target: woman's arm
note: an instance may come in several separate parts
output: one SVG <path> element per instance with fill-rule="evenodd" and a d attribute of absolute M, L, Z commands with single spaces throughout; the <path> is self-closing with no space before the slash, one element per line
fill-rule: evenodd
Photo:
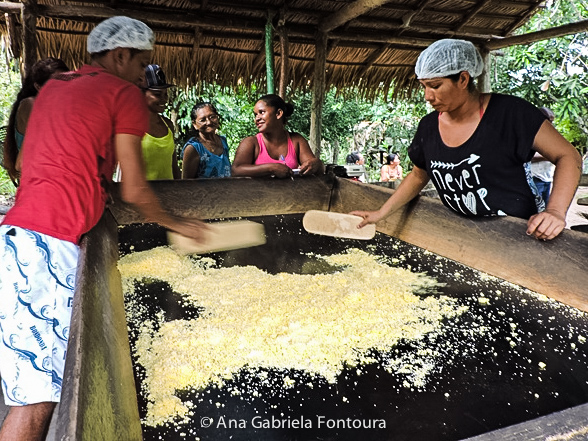
<path fill-rule="evenodd" d="M 541 126 L 534 140 L 534 148 L 544 157 L 556 166 L 554 176 L 551 194 L 545 211 L 532 216 L 528 222 L 527 234 L 532 235 L 538 239 L 547 240 L 555 238 L 565 227 L 566 215 L 577 188 L 581 174 L 582 164 L 581 157 L 574 147 L 557 131 L 549 121 L 545 121 Z"/>
<path fill-rule="evenodd" d="M 357 226 L 360 228 L 368 224 L 374 224 L 395 212 L 416 197 L 429 181 L 429 177 L 424 169 L 414 166 L 412 170 L 401 182 L 399 186 L 394 193 L 382 206 L 378 211 L 354 211 L 349 214 L 351 214 L 363 217 L 363 221 Z"/>
<path fill-rule="evenodd" d="M 182 169 L 182 179 L 193 179 L 198 178 L 198 173 L 199 167 L 200 157 L 194 146 L 190 144 L 186 144 L 184 148 L 183 160 Z"/>
<path fill-rule="evenodd" d="M 292 140 L 298 147 L 298 159 L 300 166 L 300 175 L 309 175 L 324 174 L 324 166 L 321 160 L 315 156 L 306 139 L 301 135 L 297 133 L 293 133 L 291 136 Z"/>
<path fill-rule="evenodd" d="M 293 175 L 292 171 L 287 165 L 279 163 L 255 164 L 255 159 L 256 141 L 253 135 L 242 140 L 237 148 L 231 169 L 231 176 L 236 177 L 259 177 L 274 176 L 280 178 L 289 177 Z"/>

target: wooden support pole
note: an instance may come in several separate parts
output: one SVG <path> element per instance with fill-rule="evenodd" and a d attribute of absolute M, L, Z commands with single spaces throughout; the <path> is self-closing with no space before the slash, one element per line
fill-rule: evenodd
<path fill-rule="evenodd" d="M 313 79 L 313 89 L 311 109 L 310 146 L 317 157 L 320 157 L 322 129 L 322 114 L 324 99 L 326 78 L 325 69 L 326 71 L 327 34 L 321 31 L 317 36 L 315 50 L 315 67 Z"/>
<path fill-rule="evenodd" d="M 281 59 L 280 70 L 279 93 L 280 97 L 287 101 L 286 97 L 287 93 L 287 87 L 290 80 L 289 75 L 289 42 L 288 37 L 287 30 L 283 25 L 280 29 L 280 45 Z"/>
<path fill-rule="evenodd" d="M 484 68 L 482 74 L 478 78 L 478 88 L 481 93 L 487 93 L 491 92 L 491 80 L 490 67 L 491 62 L 489 50 L 482 48 L 480 52 L 484 62 Z"/>
<path fill-rule="evenodd" d="M 267 89 L 267 94 L 275 94 L 274 69 L 274 60 L 273 37 L 273 32 L 272 15 L 268 13 L 268 17 L 265 28 L 265 49 Z"/>
<path fill-rule="evenodd" d="M 23 39 L 22 50 L 22 64 L 21 75 L 23 80 L 28 74 L 32 66 L 37 61 L 37 43 L 36 34 L 37 4 L 36 0 L 23 0 L 22 17 L 23 28 L 22 35 Z"/>
<path fill-rule="evenodd" d="M 22 39 L 19 31 L 18 30 L 18 26 L 16 18 L 14 14 L 5 13 L 5 17 L 8 35 L 9 37 L 9 46 L 12 57 L 18 59 L 21 55 L 21 49 Z"/>

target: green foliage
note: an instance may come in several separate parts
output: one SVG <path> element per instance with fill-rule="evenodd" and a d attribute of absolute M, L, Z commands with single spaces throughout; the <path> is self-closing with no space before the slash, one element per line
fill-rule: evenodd
<path fill-rule="evenodd" d="M 2 123 L 1 125 L 6 125 L 8 121 L 12 106 L 12 105 L 21 86 L 20 75 L 13 59 L 8 66 L 4 63 L 0 63 L 0 116 Z"/>
<path fill-rule="evenodd" d="M 588 103 L 586 96 L 588 89 L 588 53 L 585 49 L 588 44 L 586 32 L 563 37 L 540 41 L 526 46 L 514 46 L 503 50 L 502 55 L 493 57 L 492 91 L 513 94 L 526 99 L 536 105 L 548 107 L 553 110 L 556 116 L 554 126 L 583 153 L 588 145 L 588 123 L 585 119 L 585 114 Z M 556 26 L 588 18 L 588 4 L 584 2 L 570 2 L 558 0 L 548 2 L 541 12 L 534 16 L 518 33 L 526 33 Z"/>
<path fill-rule="evenodd" d="M 4 168 L 0 167 L 0 194 L 7 195 L 14 195 L 16 191 L 16 189 L 13 184 Z"/>

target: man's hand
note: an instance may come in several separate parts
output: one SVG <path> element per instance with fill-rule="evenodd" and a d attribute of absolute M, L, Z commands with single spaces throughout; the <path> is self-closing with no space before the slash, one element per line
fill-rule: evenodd
<path fill-rule="evenodd" d="M 170 215 L 172 222 L 164 226 L 182 235 L 193 239 L 199 243 L 204 243 L 206 239 L 206 232 L 210 230 L 209 225 L 200 220 L 193 218 L 188 218 L 172 215 Z"/>

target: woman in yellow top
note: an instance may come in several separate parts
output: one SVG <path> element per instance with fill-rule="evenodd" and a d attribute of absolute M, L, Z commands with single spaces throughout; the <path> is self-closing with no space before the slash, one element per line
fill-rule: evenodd
<path fill-rule="evenodd" d="M 145 68 L 145 77 L 146 85 L 144 92 L 147 105 L 150 111 L 149 130 L 142 139 L 142 149 L 147 179 L 152 180 L 179 179 L 181 175 L 177 159 L 173 130 L 173 122 L 162 115 L 168 103 L 168 94 L 167 89 L 174 86 L 167 83 L 165 76 L 159 65 L 151 64 Z"/>

